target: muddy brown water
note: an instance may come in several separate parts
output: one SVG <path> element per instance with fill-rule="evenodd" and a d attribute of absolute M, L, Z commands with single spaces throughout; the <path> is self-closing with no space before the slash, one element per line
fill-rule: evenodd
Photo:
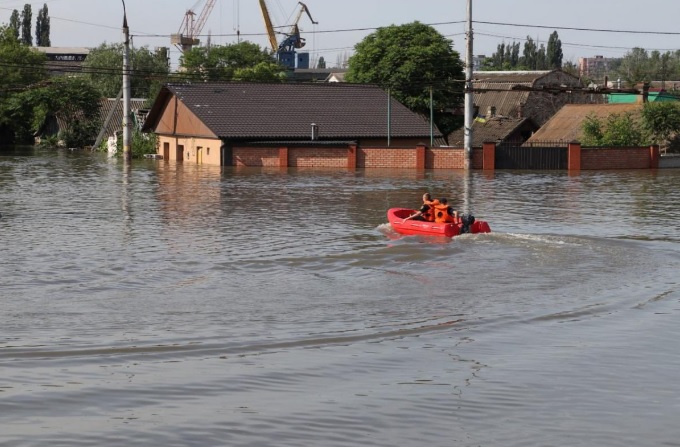
<path fill-rule="evenodd" d="M 209 167 L 150 160 L 134 161 L 130 169 L 105 157 L 81 152 L 4 148 L 0 154 L 0 446 L 159 446 L 583 446 L 680 445 L 680 281 L 680 170 L 596 172 L 496 172 L 492 174 L 401 170 L 346 171 Z M 390 230 L 385 213 L 390 206 L 416 206 L 425 190 L 444 197 L 489 223 L 493 233 L 445 240 L 399 236 Z"/>

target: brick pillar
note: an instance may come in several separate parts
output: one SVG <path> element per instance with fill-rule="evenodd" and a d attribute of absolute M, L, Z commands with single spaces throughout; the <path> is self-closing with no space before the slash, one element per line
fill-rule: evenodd
<path fill-rule="evenodd" d="M 348 146 L 347 153 L 347 168 L 350 169 L 356 169 L 357 161 L 357 145 L 355 144 L 351 144 Z"/>
<path fill-rule="evenodd" d="M 482 168 L 484 170 L 491 170 L 491 171 L 495 170 L 495 153 L 496 143 L 483 143 L 483 147 Z"/>
<path fill-rule="evenodd" d="M 288 147 L 279 147 L 279 167 L 288 167 Z"/>
<path fill-rule="evenodd" d="M 421 143 L 416 145 L 416 164 L 415 168 L 419 170 L 421 170 L 425 169 L 426 150 L 426 146 L 425 145 Z"/>
<path fill-rule="evenodd" d="M 658 145 L 652 145 L 650 148 L 650 168 L 653 169 L 657 169 L 659 166 L 660 154 L 660 150 Z"/>
<path fill-rule="evenodd" d="M 579 171 L 581 168 L 581 143 L 568 143 L 568 171 Z"/>

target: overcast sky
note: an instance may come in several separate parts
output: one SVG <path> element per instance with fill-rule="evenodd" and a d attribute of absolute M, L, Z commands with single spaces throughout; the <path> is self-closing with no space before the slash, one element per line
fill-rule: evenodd
<path fill-rule="evenodd" d="M 551 32 L 557 31 L 562 42 L 564 60 L 578 62 L 579 57 L 602 55 L 606 57 L 621 57 L 633 47 L 664 51 L 680 49 L 680 0 L 473 0 L 473 53 L 491 55 L 501 42 L 519 41 L 523 45 L 527 35 L 546 44 Z M 322 55 L 330 67 L 352 54 L 353 46 L 379 27 L 416 21 L 433 25 L 438 31 L 454 42 L 454 47 L 464 58 L 465 50 L 465 25 L 467 0 L 304 0 L 317 25 L 313 25 L 306 14 L 301 17 L 299 26 L 313 61 Z M 27 2 L 33 7 L 33 28 L 38 11 L 47 3 L 51 22 L 51 42 L 54 47 L 95 47 L 102 43 L 120 42 L 124 0 L 48 0 L 35 3 L 24 0 L 0 0 L 0 23 L 7 24 L 13 8 L 21 11 Z M 208 0 L 126 0 L 128 22 L 135 47 L 170 46 L 172 60 L 176 61 L 179 51 L 170 42 L 170 34 L 177 33 L 188 9 L 194 9 L 197 19 Z M 201 33 L 201 40 L 206 41 L 209 34 L 214 44 L 236 43 L 238 30 L 242 40 L 249 40 L 264 47 L 269 46 L 258 0 L 218 0 Z M 267 0 L 273 23 L 286 31 L 300 9 L 296 0 Z"/>

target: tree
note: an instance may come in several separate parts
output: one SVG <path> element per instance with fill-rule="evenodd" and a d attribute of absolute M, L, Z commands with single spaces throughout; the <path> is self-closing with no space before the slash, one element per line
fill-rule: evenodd
<path fill-rule="evenodd" d="M 537 53 L 537 49 L 536 44 L 533 39 L 529 36 L 527 36 L 527 39 L 524 45 L 523 56 L 521 60 L 521 64 L 528 70 L 536 70 L 537 64 L 537 59 L 536 61 Z"/>
<path fill-rule="evenodd" d="M 46 79 L 46 73 L 44 66 L 46 59 L 45 55 L 21 44 L 15 35 L 13 28 L 0 26 L 0 61 L 3 61 L 0 65 L 0 98 L 4 90 L 19 90 L 24 87 Z"/>
<path fill-rule="evenodd" d="M 13 30 L 13 34 L 17 40 L 19 39 L 19 35 L 21 28 L 21 23 L 19 11 L 15 9 L 12 13 L 10 19 L 9 24 L 9 28 Z"/>
<path fill-rule="evenodd" d="M 318 59 L 317 68 L 321 69 L 325 69 L 326 67 L 326 62 L 324 57 L 322 56 Z"/>
<path fill-rule="evenodd" d="M 101 125 L 99 112 L 100 104 L 100 96 L 96 89 L 86 80 L 81 77 L 58 77 L 53 79 L 45 86 L 25 91 L 15 97 L 14 101 L 23 104 L 24 108 L 31 110 L 31 131 L 36 133 L 49 117 L 54 117 L 66 124 L 66 128 L 60 133 L 59 137 L 67 147 L 83 147 L 93 142 Z"/>
<path fill-rule="evenodd" d="M 245 80 L 267 82 L 283 80 L 285 73 L 285 68 L 276 63 L 271 54 L 264 50 L 259 45 L 246 41 L 222 46 L 202 47 L 195 47 L 180 56 L 180 65 L 188 75 L 202 80 L 215 81 Z"/>
<path fill-rule="evenodd" d="M 647 51 L 641 48 L 637 47 L 625 54 L 621 61 L 620 72 L 623 78 L 627 83 L 630 88 L 641 82 L 650 81 L 649 58 Z"/>
<path fill-rule="evenodd" d="M 21 42 L 26 45 L 32 46 L 32 35 L 31 31 L 32 23 L 32 10 L 30 4 L 25 4 L 21 16 Z"/>
<path fill-rule="evenodd" d="M 41 47 L 51 47 L 50 36 L 50 19 L 48 13 L 48 9 L 45 3 L 43 7 L 39 12 L 36 22 L 36 46 Z"/>
<path fill-rule="evenodd" d="M 548 64 L 546 50 L 544 44 L 541 44 L 536 54 L 536 69 L 539 70 L 544 70 L 548 68 Z"/>
<path fill-rule="evenodd" d="M 83 64 L 83 69 L 85 76 L 99 92 L 102 97 L 116 97 L 120 91 L 122 87 L 123 44 L 103 44 L 91 51 Z M 162 52 L 154 53 L 150 52 L 147 47 L 130 50 L 130 70 L 131 96 L 138 98 L 150 98 L 167 79 L 169 71 L 167 58 Z"/>
<path fill-rule="evenodd" d="M 638 120 L 637 121 L 631 112 L 622 114 L 612 114 L 603 120 L 594 115 L 587 116 L 583 126 L 583 134 L 582 145 L 587 146 L 646 146 L 651 144 L 651 140 L 648 134 Z"/>
<path fill-rule="evenodd" d="M 665 148 L 671 145 L 673 139 L 680 135 L 680 104 L 676 102 L 655 102 L 645 104 L 641 113 L 644 127 L 651 136 L 653 143 L 657 144 Z"/>
<path fill-rule="evenodd" d="M 432 87 L 434 122 L 442 133 L 447 135 L 461 125 L 460 118 L 456 120 L 448 110 L 458 107 L 462 102 L 464 85 L 463 64 L 458 53 L 453 49 L 451 40 L 447 39 L 431 26 L 416 22 L 403 25 L 394 25 L 382 28 L 369 35 L 355 46 L 355 53 L 349 60 L 349 68 L 344 77 L 348 82 L 376 84 L 386 90 L 399 101 L 413 111 L 428 117 L 430 113 L 430 90 Z"/>
<path fill-rule="evenodd" d="M 563 55 L 561 40 L 559 38 L 557 31 L 553 31 L 549 38 L 548 43 L 546 57 L 547 55 L 548 68 L 553 69 L 557 69 L 562 67 Z"/>

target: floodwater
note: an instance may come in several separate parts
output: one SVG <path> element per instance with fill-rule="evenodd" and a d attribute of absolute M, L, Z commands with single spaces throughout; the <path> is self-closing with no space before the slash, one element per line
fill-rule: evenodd
<path fill-rule="evenodd" d="M 134 161 L 130 168 L 97 154 L 13 148 L 0 153 L 0 446 L 566 446 L 680 446 L 680 170 L 596 172 L 497 172 L 493 174 L 402 170 L 342 171 L 219 168 L 150 160 Z M 386 224 L 386 209 L 397 206 L 417 206 L 424 191 L 451 198 L 457 207 L 489 222 L 493 233 L 444 239 L 398 236 Z"/>

